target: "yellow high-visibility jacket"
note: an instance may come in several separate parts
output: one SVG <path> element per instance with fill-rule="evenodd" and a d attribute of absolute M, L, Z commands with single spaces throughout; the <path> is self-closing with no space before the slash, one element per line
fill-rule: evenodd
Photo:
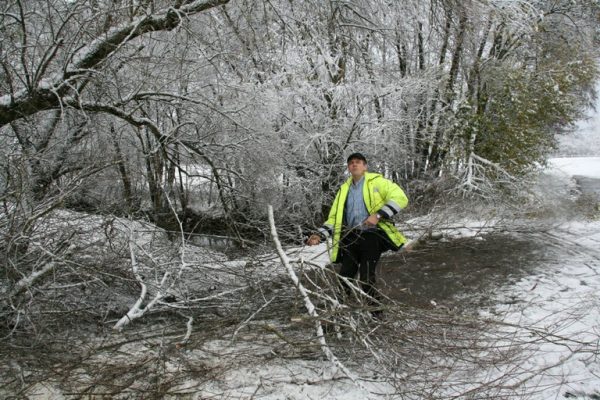
<path fill-rule="evenodd" d="M 390 240 L 392 244 L 398 248 L 408 240 L 397 230 L 390 218 L 408 205 L 408 199 L 404 192 L 397 184 L 377 173 L 366 172 L 363 188 L 363 197 L 367 210 L 371 214 L 378 213 L 381 217 L 377 225 L 377 227 L 384 231 Z M 344 211 L 348 193 L 352 182 L 352 177 L 350 177 L 340 188 L 337 193 L 327 220 L 319 230 L 320 235 L 328 239 L 332 239 L 330 258 L 332 262 L 336 262 L 339 254 L 339 243 L 341 239 L 344 217 Z"/>

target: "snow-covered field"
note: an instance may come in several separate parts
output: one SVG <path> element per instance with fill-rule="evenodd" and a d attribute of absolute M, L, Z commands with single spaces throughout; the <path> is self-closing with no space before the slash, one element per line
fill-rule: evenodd
<path fill-rule="evenodd" d="M 569 179 L 574 176 L 582 176 L 600 179 L 600 157 L 563 157 L 561 158 L 554 158 L 549 160 L 549 167 L 546 173 L 557 177 L 561 177 L 564 179 Z"/>
<path fill-rule="evenodd" d="M 523 370 L 544 371 L 534 375 L 523 387 L 536 394 L 530 398 L 540 399 L 563 398 L 598 398 L 600 394 L 600 366 L 598 357 L 600 353 L 599 343 L 600 333 L 600 221 L 563 224 L 547 234 L 540 234 L 548 243 L 554 261 L 540 267 L 537 272 L 504 289 L 502 296 L 517 298 L 519 301 L 506 302 L 501 299 L 494 313 L 503 315 L 503 321 L 527 328 L 515 328 L 516 335 L 535 334 L 532 330 L 538 330 L 545 333 L 537 336 L 528 350 L 527 362 L 520 366 Z"/>

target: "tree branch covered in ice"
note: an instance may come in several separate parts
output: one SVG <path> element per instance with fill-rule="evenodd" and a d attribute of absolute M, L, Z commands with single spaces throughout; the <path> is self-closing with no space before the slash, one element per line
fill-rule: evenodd
<path fill-rule="evenodd" d="M 68 94 L 79 96 L 81 89 L 94 79 L 95 70 L 125 45 L 138 37 L 152 32 L 173 30 L 181 25 L 183 19 L 221 5 L 227 4 L 230 0 L 196 0 L 194 1 L 176 2 L 173 6 L 160 10 L 155 13 L 147 13 L 150 9 L 141 12 L 142 16 L 138 16 L 132 21 L 112 27 L 65 57 L 68 61 L 66 65 L 62 65 L 62 73 L 42 80 L 43 73 L 56 56 L 60 47 L 64 46 L 64 39 L 60 36 L 56 37 L 50 49 L 50 53 L 42 61 L 42 65 L 34 79 L 25 71 L 29 84 L 27 88 L 11 92 L 2 96 L 0 100 L 0 127 L 10 123 L 15 120 L 46 110 L 60 107 L 64 96 Z M 71 14 L 65 20 L 75 19 L 72 14 L 77 14 L 84 6 L 73 2 Z M 23 19 L 30 14 L 22 14 L 20 21 L 23 27 L 21 33 L 25 39 L 27 33 L 27 20 Z M 10 16 L 4 14 L 4 19 Z"/>
<path fill-rule="evenodd" d="M 272 239 L 275 245 L 279 257 L 294 285 L 301 295 L 308 314 L 315 322 L 315 326 L 317 338 L 320 344 L 321 349 L 327 358 L 333 365 L 336 369 L 338 368 L 359 387 L 364 388 L 357 379 L 335 355 L 327 344 L 319 315 L 306 290 L 299 280 L 290 263 L 288 256 L 284 251 L 279 240 L 274 220 L 273 209 L 270 204 L 268 207 L 268 213 Z"/>

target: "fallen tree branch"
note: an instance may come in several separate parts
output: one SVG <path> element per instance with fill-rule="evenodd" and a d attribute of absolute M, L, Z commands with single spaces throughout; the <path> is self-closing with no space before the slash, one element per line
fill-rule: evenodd
<path fill-rule="evenodd" d="M 193 323 L 194 319 L 192 316 L 189 316 L 188 319 L 186 326 L 187 327 L 185 336 L 184 337 L 180 342 L 176 343 L 176 348 L 180 348 L 186 345 L 190 339 L 193 327 Z"/>
<path fill-rule="evenodd" d="M 136 302 L 130 309 L 115 325 L 112 329 L 120 330 L 126 325 L 130 322 L 140 317 L 147 311 L 148 307 L 142 309 L 141 306 L 142 305 L 147 293 L 147 288 L 142 278 L 139 274 L 138 270 L 138 266 L 133 245 L 133 241 L 131 237 L 129 241 L 130 256 L 133 274 L 141 287 L 141 292 Z"/>
<path fill-rule="evenodd" d="M 173 274 L 170 269 L 164 272 L 156 293 L 152 299 L 145 307 L 141 307 L 147 292 L 147 288 L 142 278 L 138 272 L 138 267 L 133 246 L 134 243 L 132 239 L 133 232 L 129 241 L 130 252 L 133 272 L 136 279 L 142 287 L 142 291 L 139 298 L 126 315 L 121 318 L 112 329 L 120 330 L 130 322 L 142 316 L 154 307 L 155 304 L 160 302 L 181 278 L 184 270 L 187 266 L 185 248 L 185 238 L 182 223 L 178 217 L 173 205 L 167 195 L 166 197 L 168 202 L 180 227 L 182 242 L 181 246 L 179 270 L 173 279 L 169 282 Z M 188 329 L 191 329 L 191 325 L 188 325 Z M 147 252 L 146 256 L 151 257 Z M 142 247 L 144 253 L 145 251 Z"/>
<path fill-rule="evenodd" d="M 133 274 L 141 287 L 141 293 L 137 301 L 130 309 L 115 325 L 112 329 L 121 330 L 126 325 L 136 319 L 140 318 L 154 307 L 154 305 L 163 299 L 168 291 L 173 285 L 175 281 L 173 281 L 166 289 L 165 286 L 171 276 L 171 271 L 167 270 L 163 275 L 161 280 L 158 286 L 158 290 L 150 302 L 142 308 L 143 303 L 147 293 L 147 287 L 139 271 L 137 260 L 134 249 L 133 232 L 129 241 L 130 254 Z"/>
<path fill-rule="evenodd" d="M 20 293 L 31 286 L 35 282 L 43 277 L 47 274 L 53 271 L 56 266 L 56 262 L 51 262 L 47 264 L 40 270 L 34 272 L 18 281 L 13 288 L 8 297 L 13 297 Z"/>
<path fill-rule="evenodd" d="M 277 231 L 275 226 L 272 206 L 268 205 L 268 216 L 270 227 L 271 235 L 280 259 L 292 281 L 294 285 L 301 295 L 308 313 L 314 320 L 318 340 L 322 351 L 335 368 L 338 368 L 360 388 L 364 390 L 367 390 L 334 354 L 326 342 L 321 321 L 315 307 L 310 298 L 306 290 L 299 280 L 290 263 L 288 256 L 284 251 L 278 237 Z"/>

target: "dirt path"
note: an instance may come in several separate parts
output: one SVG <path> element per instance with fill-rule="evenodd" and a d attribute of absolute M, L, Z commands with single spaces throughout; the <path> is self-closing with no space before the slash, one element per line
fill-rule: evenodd
<path fill-rule="evenodd" d="M 472 238 L 432 243 L 413 253 L 387 258 L 382 266 L 386 294 L 396 300 L 423 307 L 444 307 L 462 312 L 473 312 L 482 317 L 498 319 L 505 325 L 499 328 L 515 338 L 511 345 L 522 347 L 526 357 L 519 360 L 519 365 L 505 366 L 493 372 L 487 370 L 482 373 L 487 377 L 504 374 L 511 368 L 520 370 L 513 380 L 535 399 L 561 398 L 584 399 L 600 399 L 600 357 L 600 221 L 582 221 L 560 224 L 551 230 L 519 234 L 488 235 L 481 238 Z"/>
<path fill-rule="evenodd" d="M 463 310 L 476 310 L 482 307 L 488 307 L 494 302 L 493 293 L 523 277 L 531 274 L 544 263 L 548 261 L 547 256 L 538 237 L 528 237 L 521 235 L 494 234 L 481 237 L 474 237 L 448 241 L 431 242 L 415 251 L 385 258 L 381 265 L 382 284 L 386 295 L 396 300 L 413 305 L 431 306 L 433 302 L 438 305 Z"/>

